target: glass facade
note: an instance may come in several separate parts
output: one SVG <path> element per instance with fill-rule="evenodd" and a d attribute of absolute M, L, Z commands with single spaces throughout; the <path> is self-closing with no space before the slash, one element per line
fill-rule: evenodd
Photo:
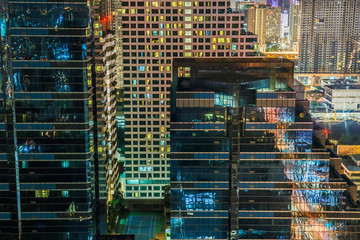
<path fill-rule="evenodd" d="M 293 63 L 289 61 L 279 61 L 275 59 L 222 59 L 218 61 L 209 59 L 175 59 L 174 64 L 174 77 L 171 107 L 171 239 L 178 239 L 359 239 L 358 227 L 360 218 L 360 212 L 353 194 L 349 188 L 352 184 L 345 181 L 334 168 L 335 155 L 320 146 L 312 135 L 313 123 L 308 113 L 307 101 L 298 97 L 293 89 L 294 85 L 292 74 Z M 183 77 L 180 71 L 188 67 L 188 77 Z"/>
<path fill-rule="evenodd" d="M 0 239 L 38 239 L 91 239 L 94 235 L 92 218 L 98 188 L 96 183 L 97 161 L 97 121 L 94 112 L 95 107 L 94 69 L 92 59 L 92 46 L 89 40 L 92 36 L 91 2 L 84 0 L 73 2 L 33 0 L 35 1 L 1 1 L 1 31 L 2 49 L 1 60 L 2 68 L 1 77 L 2 93 L 1 91 L 0 157 Z"/>

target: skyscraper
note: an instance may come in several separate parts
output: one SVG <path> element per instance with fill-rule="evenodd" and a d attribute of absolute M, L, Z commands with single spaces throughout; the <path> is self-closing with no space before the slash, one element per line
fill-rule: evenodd
<path fill-rule="evenodd" d="M 85 0 L 73 2 L 54 1 L 50 2 L 36 0 L 31 2 L 1 1 L 1 83 L 2 87 L 1 98 L 1 113 L 0 134 L 1 138 L 0 165 L 1 172 L 0 183 L 0 239 L 77 239 L 91 239 L 97 232 L 93 225 L 99 196 L 98 163 L 98 140 L 97 93 L 94 44 L 93 13 L 93 2 Z"/>
<path fill-rule="evenodd" d="M 339 174 L 341 161 L 332 153 L 322 148 L 312 136 L 313 123 L 308 113 L 308 104 L 303 95 L 292 90 L 305 88 L 293 83 L 293 62 L 287 60 L 255 58 L 257 59 L 174 59 L 174 76 L 171 107 L 171 239 L 359 239 L 358 227 L 360 218 L 355 185 L 346 181 Z M 182 68 L 189 68 L 189 75 L 185 77 L 180 75 Z"/>
<path fill-rule="evenodd" d="M 230 1 L 203 1 L 151 1 L 122 1 L 123 56 L 123 75 L 125 95 L 124 101 L 125 121 L 126 178 L 122 179 L 122 184 L 126 199 L 131 199 L 128 205 L 136 204 L 136 199 L 162 199 L 163 185 L 169 184 L 169 169 L 170 135 L 168 122 L 170 117 L 170 86 L 172 79 L 172 58 L 177 57 L 217 58 L 222 57 L 247 57 L 256 55 L 255 50 L 256 36 L 247 34 L 243 29 L 243 14 L 233 13 L 230 7 Z M 157 203 L 152 200 L 151 204 Z"/>
<path fill-rule="evenodd" d="M 288 42 L 291 50 L 297 50 L 299 46 L 300 28 L 300 2 L 297 0 L 291 0 L 290 2 L 289 15 L 289 40 Z"/>
<path fill-rule="evenodd" d="M 271 47 L 272 45 L 280 43 L 281 33 L 281 8 L 277 7 L 276 8 L 269 5 L 256 5 L 247 9 L 247 30 L 252 33 L 256 34 L 258 37 L 258 47 L 260 51 L 265 52 L 267 48 Z"/>
<path fill-rule="evenodd" d="M 299 72 L 306 73 L 360 73 L 360 41 L 360 0 L 324 0 L 322 1 L 308 0 L 301 1 L 302 6 L 301 11 L 301 25 L 299 59 Z"/>

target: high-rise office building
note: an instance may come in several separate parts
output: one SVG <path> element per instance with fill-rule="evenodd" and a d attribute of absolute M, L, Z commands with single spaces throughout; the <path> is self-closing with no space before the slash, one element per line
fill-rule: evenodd
<path fill-rule="evenodd" d="M 51 2 L 36 0 L 31 2 L 1 1 L 1 86 L 1 110 L 0 137 L 1 141 L 0 162 L 0 239 L 91 239 L 98 233 L 96 212 L 99 198 L 99 153 L 106 152 L 110 149 L 105 145 L 106 151 L 97 148 L 99 139 L 108 140 L 109 129 L 102 130 L 98 125 L 98 110 L 102 107 L 102 114 L 113 103 L 104 92 L 108 93 L 109 65 L 106 65 L 106 73 L 100 76 L 102 69 L 98 63 L 95 48 L 102 49 L 102 45 L 97 44 L 95 36 L 102 35 L 95 25 L 99 1 L 80 0 L 75 2 L 53 1 Z M 99 104 L 98 98 L 103 96 L 103 105 Z M 106 126 L 110 119 L 105 119 Z M 106 192 L 106 182 L 103 186 Z"/>
<path fill-rule="evenodd" d="M 97 110 L 96 110 L 98 126 L 98 143 L 99 173 L 99 196 L 102 203 L 111 200 L 113 195 L 119 184 L 119 171 L 117 161 L 115 160 L 117 143 L 116 142 L 116 108 L 115 89 L 117 82 L 118 73 L 117 68 L 117 42 L 114 34 L 115 24 L 113 23 L 116 19 L 111 18 L 111 10 L 112 6 L 109 1 L 93 0 L 93 7 L 92 5 L 94 24 L 94 55 L 96 86 L 96 102 Z"/>
<path fill-rule="evenodd" d="M 256 36 L 247 34 L 243 29 L 244 14 L 232 13 L 230 6 L 230 1 L 160 1 L 127 1 L 122 1 L 123 57 L 123 65 L 125 125 L 126 177 L 121 182 L 126 199 L 131 199 L 128 205 L 136 204 L 135 199 L 161 199 L 164 185 L 169 183 L 169 169 L 170 135 L 168 122 L 170 117 L 169 101 L 172 76 L 172 58 L 177 57 L 217 58 L 222 57 L 250 57 L 255 55 Z M 185 68 L 183 74 L 187 74 Z M 151 200 L 151 204 L 156 202 Z"/>
<path fill-rule="evenodd" d="M 281 8 L 276 6 L 276 8 L 269 5 L 256 5 L 247 9 L 247 31 L 256 34 L 258 37 L 258 47 L 260 51 L 265 52 L 267 48 L 271 47 L 272 45 L 280 43 L 281 33 Z"/>
<path fill-rule="evenodd" d="M 289 37 L 288 42 L 290 49 L 290 50 L 294 50 L 297 51 L 299 46 L 300 28 L 300 2 L 297 0 L 292 0 L 290 1 L 289 14 Z"/>
<path fill-rule="evenodd" d="M 360 73 L 360 17 L 360 0 L 325 0 L 321 1 L 313 0 L 303 0 L 301 3 L 301 21 L 299 59 L 299 72 L 308 73 Z"/>
<path fill-rule="evenodd" d="M 355 239 L 360 239 L 358 228 L 360 218 L 355 185 L 347 182 L 339 174 L 341 162 L 334 154 L 322 148 L 312 136 L 313 123 L 308 113 L 308 102 L 304 99 L 304 95 L 293 90 L 305 87 L 293 83 L 293 62 L 287 60 L 256 58 L 252 59 L 175 59 L 171 107 L 171 239 Z M 184 67 L 189 69 L 189 76 L 179 75 Z"/>

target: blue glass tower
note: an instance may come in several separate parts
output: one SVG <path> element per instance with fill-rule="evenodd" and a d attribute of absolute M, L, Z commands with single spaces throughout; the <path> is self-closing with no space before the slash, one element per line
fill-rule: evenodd
<path fill-rule="evenodd" d="M 94 112 L 96 101 L 94 73 L 91 9 L 91 1 L 79 0 L 75 2 L 33 0 L 35 1 L 14 1 L 1 1 L 1 62 L 2 66 L 1 77 L 1 91 L 0 155 L 0 239 L 92 239 L 96 232 L 93 228 L 94 212 L 98 198 L 97 167 L 97 120 Z"/>
<path fill-rule="evenodd" d="M 260 59 L 175 59 L 174 64 L 174 78 L 172 95 L 171 136 L 171 239 L 178 239 L 359 239 L 357 227 L 360 219 L 358 204 L 353 184 L 339 175 L 341 162 L 334 154 L 323 148 L 313 136 L 313 123 L 308 113 L 308 104 L 303 95 L 293 90 L 303 88 L 293 78 L 293 63 L 286 60 Z"/>

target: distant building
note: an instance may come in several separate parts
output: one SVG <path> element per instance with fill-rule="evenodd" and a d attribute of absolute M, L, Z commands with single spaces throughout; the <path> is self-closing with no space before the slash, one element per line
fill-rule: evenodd
<path fill-rule="evenodd" d="M 304 73 L 360 73 L 360 10 L 360 0 L 302 0 L 301 17 L 300 49 L 299 52 L 299 72 Z M 292 42 L 295 42 L 295 38 L 293 38 Z M 294 5 L 294 11 L 297 11 Z M 295 37 L 296 33 L 291 35 Z"/>
<path fill-rule="evenodd" d="M 289 49 L 293 51 L 298 51 L 299 44 L 300 30 L 300 2 L 297 0 L 292 0 L 290 1 L 289 14 L 289 34 L 288 39 Z"/>
<path fill-rule="evenodd" d="M 342 85 L 328 85 L 324 86 L 325 93 L 324 94 L 324 99 L 328 105 L 332 110 L 341 112 L 350 111 L 360 111 L 360 85 L 350 85 L 346 86 Z"/>
<path fill-rule="evenodd" d="M 258 37 L 258 47 L 261 52 L 265 52 L 268 47 L 270 47 L 275 44 L 280 44 L 281 32 L 281 8 L 274 8 L 268 5 L 256 5 L 247 9 L 247 31 L 256 34 Z"/>

